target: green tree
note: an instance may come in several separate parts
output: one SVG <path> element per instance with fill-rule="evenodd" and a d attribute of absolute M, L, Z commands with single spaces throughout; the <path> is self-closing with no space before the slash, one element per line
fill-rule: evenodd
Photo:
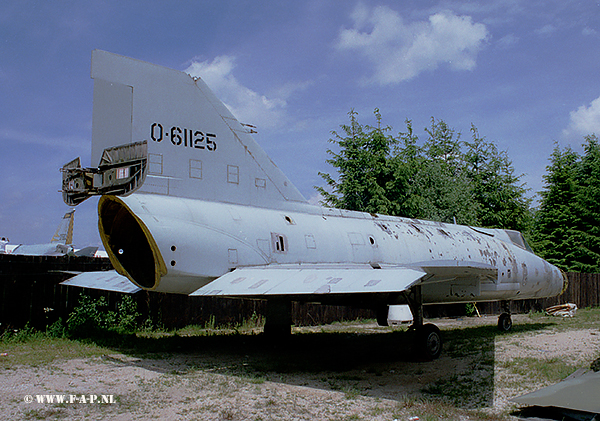
<path fill-rule="evenodd" d="M 556 146 L 551 155 L 545 178 L 545 190 L 541 192 L 541 202 L 534 221 L 534 247 L 541 256 L 564 270 L 593 273 L 600 271 L 600 213 L 598 204 L 600 200 L 600 147 L 596 135 L 587 135 L 583 147 L 585 153 L 581 156 L 568 147 L 563 150 Z"/>
<path fill-rule="evenodd" d="M 450 167 L 439 161 L 426 161 L 417 173 L 409 191 L 409 195 L 406 200 L 410 214 L 404 215 L 409 217 L 432 220 L 450 223 L 455 222 L 465 224 L 477 224 L 476 215 L 476 203 L 473 199 L 469 182 L 463 173 L 453 173 Z"/>
<path fill-rule="evenodd" d="M 416 218 L 424 218 L 421 214 L 421 210 L 417 201 L 411 199 L 414 189 L 414 184 L 422 168 L 426 165 L 427 159 L 424 154 L 423 148 L 418 145 L 418 136 L 414 133 L 411 119 L 405 119 L 406 132 L 399 132 L 392 155 L 389 160 L 389 164 L 392 170 L 392 176 L 387 185 L 388 196 L 393 205 L 392 215 Z"/>
<path fill-rule="evenodd" d="M 540 206 L 535 216 L 533 242 L 534 248 L 543 258 L 565 270 L 571 270 L 575 256 L 573 255 L 575 245 L 574 241 L 576 237 L 574 233 L 577 222 L 577 211 L 578 183 L 577 178 L 580 156 L 569 147 L 562 150 L 556 145 L 550 157 L 550 165 L 546 166 L 547 172 L 544 176 L 544 190 L 540 193 L 541 199 Z"/>
<path fill-rule="evenodd" d="M 495 144 L 487 141 L 479 133 L 476 127 L 472 123 L 471 128 L 471 142 L 464 142 L 467 149 L 464 155 L 466 170 L 471 183 L 474 198 L 477 203 L 477 221 L 483 226 L 524 231 L 528 229 L 531 221 L 531 215 L 530 208 L 531 200 L 526 197 L 527 190 L 520 181 L 522 175 L 516 176 L 513 165 L 505 151 L 500 152 Z"/>
<path fill-rule="evenodd" d="M 342 132 L 332 132 L 334 136 L 330 141 L 339 148 L 339 152 L 327 151 L 333 157 L 326 161 L 337 170 L 337 179 L 327 173 L 320 173 L 328 187 L 316 187 L 322 196 L 324 205 L 347 209 L 416 218 L 476 225 L 484 215 L 487 226 L 493 226 L 517 229 L 522 226 L 529 203 L 525 197 L 526 190 L 519 185 L 519 177 L 514 176 L 512 164 L 505 153 L 499 153 L 496 147 L 479 136 L 473 125 L 473 145 L 461 141 L 460 135 L 445 122 L 432 117 L 430 126 L 425 129 L 427 138 L 421 147 L 410 120 L 405 120 L 406 130 L 393 137 L 388 126 L 382 127 L 380 112 L 376 109 L 375 114 L 377 121 L 376 127 L 364 126 L 358 122 L 358 114 L 352 110 L 349 114 L 350 124 L 341 126 Z M 469 147 L 467 153 L 462 152 L 465 145 Z M 496 219 L 492 218 L 492 212 L 498 212 Z"/>
<path fill-rule="evenodd" d="M 574 262 L 572 268 L 582 272 L 600 272 L 600 152 L 598 138 L 594 135 L 585 136 L 584 154 L 578 167 L 576 177 L 578 186 L 576 200 L 577 209 L 575 227 L 573 232 L 575 247 L 572 253 Z"/>
<path fill-rule="evenodd" d="M 461 134 L 451 128 L 442 120 L 436 121 L 434 117 L 431 117 L 431 126 L 424 130 L 429 136 L 424 145 L 424 149 L 427 156 L 431 159 L 440 162 L 457 172 L 462 168 L 462 160 L 463 156 L 461 150 L 462 143 L 460 140 Z"/>
<path fill-rule="evenodd" d="M 411 214 L 406 216 L 452 223 L 455 219 L 458 223 L 467 224 L 477 224 L 477 204 L 473 196 L 471 183 L 465 170 L 464 159 L 461 149 L 460 133 L 451 128 L 442 120 L 437 121 L 432 116 L 431 127 L 424 129 L 428 136 L 422 149 L 422 158 L 413 177 L 407 200 Z"/>
<path fill-rule="evenodd" d="M 322 196 L 324 205 L 352 210 L 376 213 L 393 213 L 393 206 L 388 196 L 388 189 L 393 178 L 393 170 L 388 161 L 391 150 L 396 142 L 394 138 L 388 134 L 390 127 L 381 127 L 381 115 L 376 108 L 375 113 L 378 127 L 364 126 L 358 122 L 357 113 L 353 110 L 349 111 L 350 124 L 341 126 L 343 133 L 332 131 L 333 137 L 329 141 L 339 147 L 340 151 L 336 153 L 330 149 L 328 153 L 333 157 L 326 161 L 337 169 L 339 176 L 338 181 L 326 173 L 319 173 L 330 188 L 316 187 Z"/>

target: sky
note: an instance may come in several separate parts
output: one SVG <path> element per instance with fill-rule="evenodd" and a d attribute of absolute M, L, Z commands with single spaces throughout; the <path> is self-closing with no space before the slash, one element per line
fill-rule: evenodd
<path fill-rule="evenodd" d="M 355 109 L 362 124 L 375 124 L 374 109 L 380 109 L 383 123 L 392 127 L 393 135 L 405 130 L 405 119 L 411 119 L 416 134 L 424 141 L 431 117 L 444 121 L 468 140 L 471 123 L 490 141 L 506 152 L 532 195 L 543 189 L 543 179 L 550 154 L 557 144 L 581 152 L 584 135 L 600 132 L 600 3 L 596 1 L 547 0 L 447 1 L 350 1 L 334 0 L 224 1 L 51 1 L 3 0 L 0 4 L 0 237 L 8 237 L 13 245 L 49 242 L 67 208 L 60 193 L 61 166 L 79 155 L 84 166 L 90 166 L 93 82 L 90 76 L 91 50 L 100 49 L 201 76 L 241 122 L 257 126 L 256 140 L 307 199 L 316 200 L 315 186 L 325 185 L 318 172 L 335 173 L 327 163 L 331 132 L 348 122 L 348 112 Z M 74 243 L 78 246 L 101 245 L 97 230 L 97 199 L 90 199 L 76 207 Z"/>

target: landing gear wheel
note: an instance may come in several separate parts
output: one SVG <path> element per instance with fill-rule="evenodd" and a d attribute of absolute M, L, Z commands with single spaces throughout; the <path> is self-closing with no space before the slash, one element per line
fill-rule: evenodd
<path fill-rule="evenodd" d="M 503 313 L 499 316 L 498 321 L 498 326 L 499 330 L 503 332 L 507 332 L 511 330 L 512 326 L 512 322 L 511 315 L 507 313 Z"/>
<path fill-rule="evenodd" d="M 441 334 L 439 328 L 433 324 L 426 324 L 416 328 L 417 339 L 417 351 L 419 357 L 429 361 L 439 358 L 442 351 L 442 343 Z"/>

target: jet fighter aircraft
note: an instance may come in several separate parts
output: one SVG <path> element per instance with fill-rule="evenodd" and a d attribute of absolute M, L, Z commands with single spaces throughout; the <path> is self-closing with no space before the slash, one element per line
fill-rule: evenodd
<path fill-rule="evenodd" d="M 73 232 L 74 216 L 75 208 L 65 213 L 60 224 L 50 242 L 43 244 L 20 244 L 13 248 L 11 254 L 18 255 L 32 255 L 59 256 L 68 255 L 93 257 L 99 247 L 92 246 L 81 249 L 75 249 L 72 244 L 73 242 Z"/>
<path fill-rule="evenodd" d="M 413 314 L 419 350 L 430 359 L 439 357 L 443 345 L 438 327 L 423 322 L 422 304 L 526 299 L 559 295 L 566 286 L 566 279 L 559 269 L 533 254 L 520 232 L 457 225 L 312 206 L 253 139 L 248 126 L 241 124 L 201 79 L 182 72 L 97 50 L 92 53 L 93 103 L 92 160 L 98 167 L 82 168 L 78 158 L 63 166 L 63 199 L 71 207 L 94 195 L 101 195 L 98 206 L 100 236 L 115 270 L 130 281 L 130 288 L 203 296 L 239 297 L 268 300 L 265 333 L 290 332 L 292 300 L 374 308 L 384 325 L 389 305 L 408 304 Z M 98 287 L 97 281 L 76 277 L 66 282 L 71 285 Z M 511 328 L 510 314 L 504 313 L 498 324 L 505 329 Z"/>

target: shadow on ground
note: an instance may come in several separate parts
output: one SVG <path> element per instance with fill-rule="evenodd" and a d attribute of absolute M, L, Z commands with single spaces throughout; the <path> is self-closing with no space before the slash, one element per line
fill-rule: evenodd
<path fill-rule="evenodd" d="M 96 341 L 133 357 L 125 363 L 164 373 L 185 374 L 201 371 L 241 377 L 257 382 L 268 381 L 344 392 L 350 397 L 361 395 L 403 401 L 407 399 L 443 400 L 459 408 L 472 409 L 493 406 L 494 390 L 495 342 L 498 335 L 508 335 L 499 332 L 495 326 L 484 326 L 443 329 L 444 351 L 438 361 L 422 361 L 412 350 L 413 331 L 384 329 L 358 327 L 351 332 L 297 332 L 285 339 L 270 339 L 261 334 L 223 334 L 204 336 L 169 336 L 154 338 L 130 336 L 116 336 Z M 548 323 L 532 323 L 513 326 L 514 333 L 540 330 L 548 327 Z"/>

